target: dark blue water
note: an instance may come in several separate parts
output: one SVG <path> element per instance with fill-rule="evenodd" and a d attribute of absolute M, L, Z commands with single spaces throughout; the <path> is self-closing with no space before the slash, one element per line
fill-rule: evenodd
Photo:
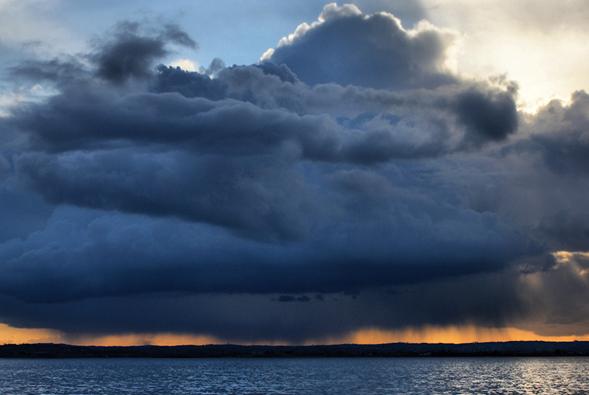
<path fill-rule="evenodd" d="M 338 359 L 86 359 L 60 360 L 0 360 L 0 394 L 228 394 L 397 394 L 425 394 L 429 393 L 450 394 L 544 393 L 551 394 L 578 394 L 589 393 L 589 358 L 440 358 L 356 359 L 342 358 Z"/>

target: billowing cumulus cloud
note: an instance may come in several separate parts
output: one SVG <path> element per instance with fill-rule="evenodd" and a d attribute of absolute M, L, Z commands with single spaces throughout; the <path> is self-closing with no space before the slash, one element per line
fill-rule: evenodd
<path fill-rule="evenodd" d="M 280 64 L 284 63 L 306 83 L 312 84 L 333 82 L 344 85 L 352 84 L 376 88 L 391 88 L 395 89 L 429 87 L 433 87 L 453 82 L 456 78 L 444 69 L 447 52 L 453 41 L 453 34 L 423 22 L 412 30 L 404 29 L 400 20 L 392 14 L 383 12 L 370 15 L 363 14 L 359 8 L 351 4 L 340 6 L 333 3 L 326 6 L 316 22 L 309 24 L 303 23 L 291 34 L 280 41 L 277 48 L 268 50 L 262 59 Z"/>
<path fill-rule="evenodd" d="M 330 4 L 315 23 L 300 26 L 257 64 L 226 67 L 219 58 L 197 72 L 159 63 L 178 46 L 196 49 L 197 43 L 177 26 L 152 27 L 124 21 L 106 37 L 94 40 L 85 54 L 29 60 L 8 70 L 19 84 L 45 86 L 54 93 L 45 99 L 20 103 L 0 120 L 0 214 L 11 225 L 0 231 L 1 301 L 0 321 L 16 326 L 53 328 L 72 335 L 142 332 L 196 333 L 243 341 L 316 339 L 337 336 L 365 327 L 394 328 L 462 324 L 534 326 L 547 335 L 588 329 L 572 308 L 579 300 L 557 290 L 569 283 L 586 292 L 585 250 L 587 239 L 585 199 L 589 192 L 583 152 L 587 127 L 587 94 L 576 92 L 570 104 L 554 102 L 533 116 L 517 113 L 517 85 L 503 78 L 480 82 L 451 73 L 445 65 L 454 34 L 425 23 L 407 30 L 392 13 L 363 14 L 356 6 Z M 554 308 L 565 304 L 557 321 Z"/>

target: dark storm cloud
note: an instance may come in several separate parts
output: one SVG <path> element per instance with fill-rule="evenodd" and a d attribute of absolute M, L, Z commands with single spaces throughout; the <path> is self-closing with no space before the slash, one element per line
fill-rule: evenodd
<path fill-rule="evenodd" d="M 343 334 L 364 327 L 402 328 L 407 326 L 473 324 L 502 326 L 552 304 L 531 302 L 526 295 L 532 292 L 526 276 L 541 275 L 545 287 L 553 289 L 567 266 L 555 266 L 550 251 L 586 246 L 585 209 L 589 189 L 582 152 L 587 128 L 587 94 L 577 93 L 571 104 L 553 103 L 534 117 L 517 114 L 515 85 L 504 80 L 472 81 L 448 73 L 443 66 L 452 35 L 426 24 L 409 33 L 391 14 L 362 15 L 356 7 L 329 5 L 318 23 L 301 28 L 266 61 L 255 65 L 226 67 L 219 60 L 197 73 L 159 64 L 175 44 L 195 49 L 196 43 L 176 26 L 151 28 L 131 23 L 119 24 L 110 37 L 95 41 L 90 54 L 56 60 L 37 59 L 12 68 L 11 72 L 25 83 L 50 83 L 56 93 L 46 99 L 22 103 L 0 120 L 0 214 L 9 225 L 0 234 L 0 293 L 4 295 L 0 319 L 14 325 L 55 328 L 73 334 L 165 331 L 201 333 L 242 340 L 276 339 L 299 340 Z"/>
<path fill-rule="evenodd" d="M 583 91 L 573 93 L 570 105 L 564 105 L 558 101 L 553 101 L 539 111 L 530 127 L 534 129 L 534 135 L 530 142 L 522 145 L 525 149 L 536 150 L 540 151 L 547 165 L 557 173 L 566 174 L 589 174 L 589 94 Z"/>
<path fill-rule="evenodd" d="M 0 211 L 3 223 L 11 225 L 0 228 L 0 243 L 19 237 L 26 237 L 32 232 L 43 228 L 51 212 L 51 207 L 35 195 L 17 190 L 10 186 L 4 185 L 0 190 Z M 7 184 L 5 181 L 1 184 Z"/>
<path fill-rule="evenodd" d="M 142 79 L 152 76 L 157 62 L 171 52 L 171 46 L 178 46 L 196 50 L 199 46 L 192 38 L 177 25 L 171 24 L 156 27 L 135 22 L 126 21 L 117 24 L 108 34 L 94 39 L 93 46 L 93 51 L 80 58 L 73 55 L 49 59 L 32 58 L 22 61 L 18 64 L 8 67 L 10 76 L 35 82 L 44 81 L 50 81 L 60 85 L 74 85 L 83 81 L 87 81 L 95 76 L 116 84 L 123 83 L 131 78 Z M 84 67 L 90 61 L 91 68 Z"/>
<path fill-rule="evenodd" d="M 304 219 L 310 210 L 309 194 L 300 175 L 287 164 L 278 162 L 279 158 L 263 157 L 233 159 L 228 157 L 208 156 L 198 159 L 184 152 L 159 152 L 122 149 L 115 151 L 91 153 L 79 153 L 58 156 L 33 155 L 24 157 L 19 162 L 20 171 L 26 175 L 30 185 L 52 203 L 67 203 L 87 207 L 114 210 L 158 216 L 174 216 L 196 222 L 204 222 L 225 227 L 246 237 L 275 240 L 300 238 L 308 226 Z"/>
<path fill-rule="evenodd" d="M 35 60 L 26 60 L 17 65 L 10 67 L 10 72 L 11 76 L 22 79 L 37 82 L 45 80 L 53 82 L 62 83 L 72 79 L 75 80 L 85 75 L 85 71 L 78 59 L 72 57 L 67 59 Z"/>
<path fill-rule="evenodd" d="M 196 42 L 176 25 L 167 25 L 154 35 L 144 35 L 140 30 L 141 26 L 136 23 L 127 22 L 118 24 L 113 32 L 112 37 L 97 43 L 95 52 L 90 55 L 90 59 L 96 64 L 98 77 L 117 83 L 123 82 L 132 77 L 137 78 L 144 78 L 150 75 L 153 70 L 154 62 L 168 53 L 167 44 L 175 44 L 195 49 L 197 46 Z"/>
<path fill-rule="evenodd" d="M 157 92 L 176 92 L 186 97 L 202 97 L 214 100 L 219 100 L 226 97 L 226 88 L 225 84 L 217 79 L 211 79 L 208 74 L 204 74 L 193 72 L 188 72 L 178 68 L 161 65 L 157 69 L 158 73 L 158 77 L 155 82 L 152 89 Z"/>
<path fill-rule="evenodd" d="M 517 124 L 514 101 L 510 93 L 483 86 L 456 87 L 429 94 L 420 93 L 403 98 L 384 92 L 355 92 L 359 97 L 342 98 L 341 103 L 346 115 L 353 114 L 353 118 L 339 116 L 333 101 L 348 91 L 336 86 L 324 86 L 317 91 L 301 83 L 289 83 L 259 67 L 238 67 L 221 72 L 216 80 L 204 75 L 161 66 L 153 87 L 158 94 L 147 92 L 129 92 L 123 95 L 104 87 L 85 83 L 81 86 L 69 86 L 46 103 L 23 106 L 16 110 L 12 123 L 33 135 L 33 139 L 49 150 L 64 150 L 80 148 L 87 144 L 98 147 L 126 141 L 149 143 L 187 143 L 187 147 L 203 152 L 234 155 L 263 153 L 290 142 L 297 147 L 305 159 L 339 162 L 384 162 L 395 158 L 434 156 L 456 151 L 473 142 L 479 145 L 488 141 L 499 140 L 513 132 Z M 353 110 L 358 100 L 364 100 L 365 111 Z M 311 108 L 319 109 L 323 106 L 330 113 L 306 113 Z"/>
<path fill-rule="evenodd" d="M 553 240 L 557 247 L 561 249 L 578 250 L 582 251 L 587 248 L 587 243 L 589 240 L 589 210 L 584 207 L 577 209 L 564 209 L 560 208 L 560 211 L 544 216 L 541 221 L 538 227 L 549 239 Z"/>
<path fill-rule="evenodd" d="M 263 62 L 255 66 L 262 70 L 266 74 L 277 76 L 282 82 L 296 83 L 298 80 L 297 76 L 284 64 L 277 65 L 273 63 L 267 62 Z"/>
<path fill-rule="evenodd" d="M 502 140 L 516 131 L 518 124 L 518 116 L 514 98 L 512 94 L 508 92 L 485 92 L 473 89 L 460 93 L 457 97 L 455 103 L 457 113 L 459 118 L 465 126 L 473 131 L 469 136 L 472 140 L 486 141 L 487 140 Z"/>
<path fill-rule="evenodd" d="M 322 223 L 320 229 L 308 230 L 305 240 L 294 243 L 272 243 L 247 239 L 256 234 L 250 229 L 245 238 L 208 225 L 119 214 L 108 214 L 80 209 L 64 208 L 56 210 L 44 228 L 25 238 L 7 241 L 0 252 L 4 270 L 0 283 L 1 292 L 29 301 L 51 302 L 101 296 L 154 292 L 232 293 L 239 292 L 258 294 L 360 291 L 371 287 L 420 282 L 442 277 L 497 270 L 505 266 L 509 260 L 522 253 L 520 235 L 505 230 L 490 217 L 463 213 L 429 213 L 448 217 L 431 224 L 427 210 L 439 210 L 432 201 L 423 207 L 421 213 L 388 218 L 378 218 L 386 211 L 386 202 L 373 200 L 375 205 L 364 215 L 354 214 L 361 206 L 363 190 L 334 203 L 344 210 L 333 214 L 333 219 L 316 212 L 317 218 L 299 219 L 299 226 L 311 227 L 313 221 Z M 419 250 L 419 242 L 429 246 L 430 250 Z M 302 216 L 303 212 L 292 209 L 291 214 Z M 349 217 L 344 225 L 334 221 Z M 396 203 L 401 206 L 411 204 L 408 200 Z M 447 232 L 454 232 L 451 240 Z"/>
<path fill-rule="evenodd" d="M 589 194 L 589 181 L 587 177 L 589 166 L 587 159 L 589 152 L 589 95 L 582 90 L 573 94 L 568 104 L 554 100 L 541 109 L 533 116 L 528 116 L 521 128 L 521 132 L 525 138 L 519 139 L 503 149 L 502 160 L 508 160 L 518 168 L 521 175 L 512 181 L 517 183 L 520 197 L 510 194 L 514 207 L 518 208 L 519 216 L 526 217 L 526 221 L 535 222 L 534 229 L 542 234 L 544 239 L 553 250 L 586 250 L 589 242 L 589 229 L 587 222 L 589 211 L 586 201 Z"/>
<path fill-rule="evenodd" d="M 300 296 L 284 295 L 280 295 L 276 300 L 279 302 L 287 302 L 285 303 L 292 302 L 310 302 L 311 300 L 312 299 L 305 295 Z"/>
<path fill-rule="evenodd" d="M 73 336 L 80 336 L 93 334 L 173 332 L 182 333 L 206 333 L 234 341 L 279 340 L 297 342 L 313 339 L 333 339 L 347 334 L 359 328 L 375 328 L 400 329 L 425 325 L 441 325 L 476 324 L 490 327 L 511 324 L 529 312 L 541 310 L 548 297 L 532 293 L 525 276 L 512 272 L 473 276 L 429 283 L 405 286 L 392 293 L 377 289 L 354 297 L 341 294 L 329 295 L 320 300 L 306 296 L 280 295 L 274 297 L 248 294 L 215 294 L 195 295 L 160 293 L 138 296 L 97 298 L 59 303 L 23 303 L 15 299 L 3 297 L 1 318 L 19 325 L 37 327 L 50 325 Z M 543 282 L 555 287 L 568 277 L 546 272 L 541 274 Z M 549 301 L 555 307 L 566 300 L 575 299 L 562 293 L 562 298 Z M 581 285 L 571 275 L 568 280 Z M 542 298 L 534 300 L 527 299 L 529 295 Z"/>

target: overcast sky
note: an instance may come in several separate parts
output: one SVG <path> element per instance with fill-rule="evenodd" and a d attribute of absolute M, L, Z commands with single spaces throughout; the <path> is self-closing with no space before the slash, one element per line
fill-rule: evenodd
<path fill-rule="evenodd" d="M 100 343 L 237 341 L 246 343 L 423 340 L 469 340 L 519 338 L 581 339 L 589 336 L 589 112 L 589 75 L 586 71 L 589 6 L 582 0 L 561 1 L 369 0 L 338 4 L 306 0 L 130 1 L 0 0 L 0 338 Z"/>

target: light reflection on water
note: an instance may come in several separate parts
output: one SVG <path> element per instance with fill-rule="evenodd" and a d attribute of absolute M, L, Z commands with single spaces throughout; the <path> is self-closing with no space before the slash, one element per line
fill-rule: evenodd
<path fill-rule="evenodd" d="M 521 393 L 578 394 L 589 393 L 589 358 L 412 358 L 372 359 L 334 358 L 330 359 L 90 359 L 56 360 L 0 360 L 0 394 L 227 394 L 359 394 L 392 393 L 414 394 L 435 393 L 462 394 Z"/>

